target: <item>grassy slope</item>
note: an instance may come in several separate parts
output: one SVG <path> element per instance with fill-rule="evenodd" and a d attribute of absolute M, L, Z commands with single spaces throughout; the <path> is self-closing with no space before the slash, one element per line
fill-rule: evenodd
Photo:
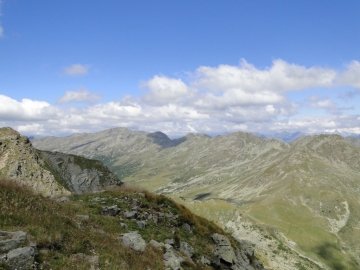
<path fill-rule="evenodd" d="M 146 191 L 144 197 L 139 194 L 140 189 L 123 187 L 106 191 L 101 193 L 77 195 L 70 197 L 71 201 L 66 203 L 59 203 L 35 194 L 26 188 L 17 186 L 13 182 L 0 180 L 0 230 L 12 231 L 23 230 L 36 240 L 40 253 L 36 260 L 43 265 L 45 269 L 90 269 L 86 262 L 75 266 L 69 259 L 70 255 L 76 253 L 95 254 L 100 256 L 100 269 L 164 269 L 162 252 L 148 245 L 144 253 L 138 253 L 123 248 L 118 234 L 138 229 L 134 221 L 127 220 L 121 221 L 128 225 L 128 229 L 121 228 L 118 217 L 101 216 L 101 207 L 117 204 L 123 210 L 132 208 L 127 202 L 137 198 L 139 207 L 149 212 L 164 213 L 171 212 L 180 216 L 176 221 L 167 219 L 157 225 L 149 222 L 147 227 L 139 232 L 148 243 L 152 239 L 163 241 L 168 238 L 173 238 L 173 230 L 175 230 L 182 241 L 190 243 L 195 248 L 194 263 L 204 255 L 211 258 L 214 244 L 210 236 L 216 232 L 230 236 L 215 224 L 190 212 L 187 208 L 161 195 L 155 195 Z M 178 227 L 185 222 L 193 225 L 194 231 L 190 233 Z M 188 263 L 183 265 L 184 269 L 206 269 L 199 265 Z M 89 220 L 81 220 L 75 215 L 89 215 Z M 96 197 L 102 198 L 101 202 L 95 203 L 90 200 Z M 231 237 L 233 246 L 239 245 Z"/>

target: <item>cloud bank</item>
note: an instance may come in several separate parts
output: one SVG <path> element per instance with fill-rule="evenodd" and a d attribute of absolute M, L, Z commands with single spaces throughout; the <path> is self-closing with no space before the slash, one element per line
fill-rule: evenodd
<path fill-rule="evenodd" d="M 92 93 L 83 88 L 75 91 L 68 91 L 53 105 L 43 101 L 25 99 L 18 101 L 6 96 L 1 96 L 0 126 L 11 126 L 20 131 L 30 135 L 66 135 L 79 132 L 93 132 L 109 128 L 122 126 L 134 130 L 155 131 L 159 130 L 173 137 L 184 135 L 190 132 L 196 132 L 214 135 L 242 130 L 243 131 L 263 133 L 282 131 L 299 131 L 315 133 L 340 131 L 360 134 L 360 113 L 350 106 L 343 106 L 344 98 L 340 98 L 342 93 L 350 90 L 357 93 L 360 89 L 360 64 L 357 60 L 349 63 L 343 71 L 319 67 L 306 67 L 289 63 L 280 59 L 274 61 L 270 67 L 259 69 L 243 60 L 239 66 L 221 65 L 217 67 L 201 66 L 192 73 L 187 82 L 179 78 L 174 78 L 158 75 L 140 85 L 146 90 L 143 96 L 135 98 L 128 94 L 120 100 L 106 103 L 95 103 L 101 99 L 101 94 Z M 324 97 L 314 94 L 316 89 L 322 89 L 329 92 L 340 91 L 339 98 Z M 64 107 L 63 103 L 80 102 L 88 104 L 84 107 Z M 72 73 L 80 72 L 81 68 L 73 65 Z M 292 97 L 292 94 L 302 94 L 302 99 Z"/>
<path fill-rule="evenodd" d="M 82 87 L 79 87 L 81 88 L 75 91 L 66 91 L 65 95 L 59 99 L 58 99 L 56 103 L 59 104 L 69 103 L 76 102 L 92 104 L 96 102 L 98 100 L 102 99 L 102 95 L 100 94 L 92 93 Z"/>

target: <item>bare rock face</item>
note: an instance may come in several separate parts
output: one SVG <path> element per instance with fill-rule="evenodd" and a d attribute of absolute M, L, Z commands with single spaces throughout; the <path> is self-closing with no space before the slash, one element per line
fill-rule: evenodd
<path fill-rule="evenodd" d="M 92 160 L 77 156 L 60 153 L 56 152 L 42 151 L 33 148 L 31 143 L 27 137 L 21 135 L 11 128 L 0 128 L 0 177 L 10 180 L 16 181 L 18 183 L 29 187 L 36 192 L 42 194 L 47 197 L 57 197 L 70 195 L 72 193 L 82 193 L 97 190 L 106 186 L 119 185 L 123 184 L 113 173 L 98 160 Z"/>
<path fill-rule="evenodd" d="M 101 161 L 84 158 L 79 156 L 66 154 L 58 152 L 40 151 L 40 156 L 44 161 L 51 172 L 56 176 L 56 180 L 71 192 L 78 194 L 85 193 L 91 191 L 95 191 L 107 186 L 112 186 L 121 185 L 122 183 L 107 167 L 103 165 Z"/>
<path fill-rule="evenodd" d="M 226 236 L 216 233 L 211 236 L 216 244 L 216 246 L 214 254 L 214 264 L 218 265 L 219 266 L 222 264 L 228 265 L 230 266 L 236 263 L 237 259 L 234 251 L 229 240 Z"/>
<path fill-rule="evenodd" d="M 0 128 L 0 177 L 15 181 L 18 183 L 29 187 L 36 192 L 48 197 L 52 197 L 71 194 L 70 192 L 60 184 L 56 180 L 54 176 L 46 167 L 43 161 L 39 156 L 39 151 L 33 148 L 28 138 L 19 134 L 19 133 L 10 128 Z"/>
<path fill-rule="evenodd" d="M 220 234 L 216 233 L 212 235 L 212 238 L 216 244 L 214 254 L 214 259 L 212 265 L 217 269 L 247 270 L 265 270 L 265 269 L 262 263 L 258 261 L 254 255 L 254 251 L 251 246 L 244 242 L 241 243 L 242 249 L 236 249 L 236 254 L 231 244 L 231 243 L 227 237 Z"/>

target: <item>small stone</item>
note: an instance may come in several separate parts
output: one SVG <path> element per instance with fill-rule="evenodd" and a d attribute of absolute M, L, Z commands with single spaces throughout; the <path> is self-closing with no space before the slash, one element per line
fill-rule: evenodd
<path fill-rule="evenodd" d="M 127 224 L 123 223 L 120 223 L 120 225 L 123 229 L 127 229 L 128 228 Z"/>
<path fill-rule="evenodd" d="M 133 219 L 135 218 L 136 220 L 137 215 L 137 211 L 125 211 L 124 213 L 124 217 L 128 219 Z"/>
<path fill-rule="evenodd" d="M 138 226 L 140 229 L 144 229 L 146 226 L 146 221 L 138 221 L 136 222 Z"/>
<path fill-rule="evenodd" d="M 62 198 L 58 198 L 57 197 L 56 202 L 64 203 L 69 201 L 71 200 L 67 197 L 60 197 Z"/>
<path fill-rule="evenodd" d="M 113 205 L 113 206 L 106 207 L 102 207 L 102 214 L 105 215 L 112 216 L 116 216 L 120 211 L 120 210 L 117 205 Z"/>
<path fill-rule="evenodd" d="M 181 227 L 183 229 L 188 232 L 192 232 L 192 229 L 190 225 L 186 223 L 183 223 Z"/>

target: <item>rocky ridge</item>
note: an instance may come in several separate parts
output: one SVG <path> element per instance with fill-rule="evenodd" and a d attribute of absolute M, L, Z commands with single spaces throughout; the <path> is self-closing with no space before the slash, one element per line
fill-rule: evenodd
<path fill-rule="evenodd" d="M 213 206 L 218 216 L 209 216 L 207 208 L 196 210 L 195 205 L 187 204 L 191 209 L 204 216 L 215 220 L 224 226 L 230 222 L 233 233 L 237 235 L 244 235 L 241 223 L 232 216 L 225 220 L 221 210 L 227 203 L 235 207 L 244 220 L 264 229 L 271 235 L 274 230 L 278 241 L 283 241 L 282 245 L 291 250 L 296 243 L 296 253 L 310 261 L 318 262 L 319 268 L 358 269 L 360 261 L 360 250 L 357 244 L 360 240 L 360 229 L 358 225 L 360 218 L 359 206 L 360 150 L 356 145 L 357 140 L 345 139 L 338 135 L 327 135 L 305 136 L 289 143 L 273 140 L 265 140 L 250 134 L 240 132 L 212 138 L 199 134 L 190 134 L 177 140 L 170 140 L 161 135 L 161 140 L 154 140 L 151 134 L 131 131 L 124 129 L 114 129 L 106 131 L 63 138 L 46 138 L 34 140 L 34 145 L 42 149 L 49 149 L 53 147 L 60 151 L 99 158 L 113 170 L 123 181 L 132 183 L 160 193 L 166 194 L 179 201 L 190 202 L 194 200 L 204 202 L 215 200 Z M 281 267 L 264 248 L 263 256 L 268 258 L 269 266 L 275 269 L 296 269 L 298 264 L 305 265 L 307 261 L 295 261 L 293 268 Z M 305 269 L 319 269 L 309 264 Z M 284 260 L 291 255 L 284 253 Z M 110 149 L 109 141 L 113 142 Z M 308 237 L 314 241 L 307 241 Z"/>
<path fill-rule="evenodd" d="M 78 156 L 46 151 L 41 151 L 33 148 L 29 139 L 10 128 L 0 128 L 0 177 L 16 181 L 30 187 L 34 190 L 46 196 L 54 197 L 71 194 L 69 192 L 78 193 L 96 190 L 105 186 L 116 185 L 121 185 L 122 183 L 114 174 L 99 161 L 86 159 Z"/>

